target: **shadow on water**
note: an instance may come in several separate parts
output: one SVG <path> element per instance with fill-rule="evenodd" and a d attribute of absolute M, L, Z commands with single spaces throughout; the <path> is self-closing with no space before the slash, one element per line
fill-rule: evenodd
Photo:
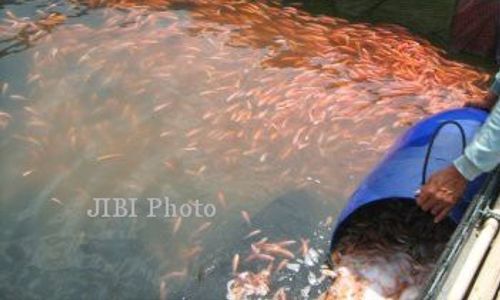
<path fill-rule="evenodd" d="M 321 223 L 329 214 L 331 207 L 324 202 L 304 191 L 291 191 L 279 197 L 255 215 L 250 226 L 238 218 L 227 219 L 221 226 L 203 238 L 202 244 L 207 254 L 201 257 L 194 262 L 192 267 L 194 280 L 188 282 L 171 293 L 172 299 L 179 299 L 183 296 L 193 299 L 224 299 L 227 292 L 224 288 L 233 276 L 231 263 L 234 255 L 239 255 L 242 261 L 238 268 L 257 273 L 266 267 L 270 262 L 245 262 L 252 253 L 252 245 L 265 237 L 271 242 L 280 242 L 288 240 L 298 241 L 305 239 L 309 240 L 309 246 L 320 254 L 317 263 L 311 266 L 300 263 L 296 263 L 302 267 L 298 272 L 293 271 L 286 268 L 271 275 L 270 285 L 275 292 L 281 287 L 286 288 L 291 295 L 301 295 L 301 290 L 310 285 L 308 278 L 311 273 L 318 277 L 320 276 L 320 269 L 327 259 L 330 234 L 329 226 L 322 227 Z M 330 280 L 325 280 L 313 288 L 309 295 L 319 295 L 329 284 Z M 256 228 L 260 229 L 262 233 L 246 239 L 248 231 Z M 290 264 L 294 264 L 295 260 L 290 260 Z M 296 246 L 301 246 L 298 242 Z"/>

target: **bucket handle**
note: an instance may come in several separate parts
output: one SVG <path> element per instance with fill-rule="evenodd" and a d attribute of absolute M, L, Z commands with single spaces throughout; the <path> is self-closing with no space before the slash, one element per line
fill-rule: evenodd
<path fill-rule="evenodd" d="M 462 155 L 464 152 L 467 144 L 465 131 L 461 124 L 456 121 L 452 120 L 448 120 L 439 124 L 439 125 L 434 132 L 431 138 L 430 142 L 426 151 L 426 153 L 423 164 L 422 176 L 421 181 L 421 185 L 425 184 L 427 180 L 427 176 L 428 166 L 432 149 L 434 142 L 441 130 L 443 128 L 447 125 L 452 124 L 450 125 L 455 125 L 459 130 L 461 135 L 462 141 Z"/>

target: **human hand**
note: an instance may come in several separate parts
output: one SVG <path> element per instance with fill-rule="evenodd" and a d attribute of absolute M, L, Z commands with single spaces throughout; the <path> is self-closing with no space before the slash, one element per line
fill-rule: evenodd
<path fill-rule="evenodd" d="M 431 176 L 426 184 L 422 187 L 420 192 L 417 196 L 417 204 L 425 211 L 429 211 L 434 217 L 434 221 L 435 223 L 439 222 L 445 218 L 464 193 L 467 186 L 467 180 L 453 165 L 436 173 Z"/>

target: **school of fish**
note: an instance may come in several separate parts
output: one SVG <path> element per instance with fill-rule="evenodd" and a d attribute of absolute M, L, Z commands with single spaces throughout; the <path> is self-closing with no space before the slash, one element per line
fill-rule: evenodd
<path fill-rule="evenodd" d="M 25 80 L 26 90 L 20 93 L 7 81 L 0 81 L 1 95 L 13 104 L 0 112 L 0 130 L 6 133 L 0 140 L 12 142 L 14 155 L 3 172 L 15 168 L 10 176 L 21 182 L 50 187 L 46 194 L 58 206 L 71 205 L 71 201 L 87 202 L 98 192 L 113 190 L 115 194 L 137 196 L 157 189 L 163 194 L 176 196 L 183 201 L 201 196 L 217 204 L 221 210 L 237 214 L 250 223 L 253 206 L 244 204 L 274 197 L 292 187 L 314 190 L 328 199 L 346 199 L 361 178 L 406 127 L 426 116 L 484 96 L 490 75 L 469 65 L 448 59 L 445 52 L 400 26 L 353 23 L 330 16 L 314 16 L 295 7 L 284 7 L 268 1 L 68 0 L 69 10 L 88 10 L 103 22 L 96 25 L 81 23 L 70 13 L 65 14 L 58 5 L 49 6 L 35 18 L 21 17 L 8 11 L 0 26 L 0 60 L 21 49 L 30 53 L 29 72 Z M 385 299 L 407 298 L 433 264 L 419 264 L 409 253 L 389 245 L 375 250 L 378 256 L 366 249 L 343 253 L 336 270 L 314 275 L 314 282 L 329 277 L 337 278 L 326 299 L 344 299 L 345 293 L 358 295 L 372 283 L 373 273 L 352 267 L 360 264 L 391 268 L 384 274 L 410 274 L 405 282 L 384 282 L 369 290 Z M 248 238 L 259 238 L 247 255 L 235 253 L 233 259 L 234 280 L 228 284 L 228 298 L 237 299 L 253 296 L 289 299 L 285 287 L 272 291 L 268 284 L 273 273 L 298 266 L 292 260 L 315 257 L 306 241 L 269 241 L 253 230 Z M 166 297 L 170 281 L 186 278 L 188 263 L 204 253 L 197 237 L 210 231 L 214 221 L 186 220 L 180 217 L 168 222 L 170 234 L 178 237 L 177 255 L 180 260 L 168 264 L 160 281 L 160 294 Z M 241 269 L 241 263 L 266 262 L 268 266 L 256 274 Z M 152 250 L 155 255 L 164 256 L 160 247 Z M 366 260 L 373 255 L 379 260 Z M 350 286 L 355 281 L 360 287 Z"/>
<path fill-rule="evenodd" d="M 266 238 L 255 238 L 247 257 L 243 260 L 239 253 L 233 257 L 233 270 L 234 278 L 227 283 L 227 299 L 250 299 L 261 297 L 265 299 L 296 299 L 299 295 L 290 291 L 288 280 L 292 280 L 300 272 L 307 274 L 307 283 L 300 287 L 300 299 L 340 300 L 407 300 L 418 299 L 426 282 L 455 227 L 450 221 L 436 224 L 432 222 L 432 217 L 421 211 L 415 204 L 404 202 L 384 202 L 358 211 L 346 222 L 336 234 L 336 240 L 329 265 L 318 259 L 321 249 L 317 250 L 309 246 L 309 240 L 269 242 Z M 261 270 L 250 272 L 248 263 L 253 260 L 260 261 Z M 325 282 L 330 283 L 329 287 L 319 290 L 320 296 L 314 288 Z M 333 220 L 329 219 L 319 224 L 318 228 L 327 228 Z"/>

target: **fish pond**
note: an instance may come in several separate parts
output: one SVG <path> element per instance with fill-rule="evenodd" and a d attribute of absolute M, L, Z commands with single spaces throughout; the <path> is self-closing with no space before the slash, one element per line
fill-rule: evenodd
<path fill-rule="evenodd" d="M 325 251 L 334 221 L 350 194 L 402 131 L 418 120 L 445 109 L 459 107 L 466 101 L 484 95 L 490 74 L 447 57 L 446 52 L 399 26 L 355 23 L 331 16 L 313 15 L 299 8 L 260 1 L 105 1 L 40 0 L 36 1 L 2 1 L 0 14 L 0 299 L 180 299 L 192 291 L 191 299 L 219 299 L 225 295 L 225 281 L 233 275 L 273 261 L 272 272 L 284 261 Z M 251 258 L 251 241 L 270 244 L 268 252 Z M 208 280 L 213 269 L 222 280 Z"/>

